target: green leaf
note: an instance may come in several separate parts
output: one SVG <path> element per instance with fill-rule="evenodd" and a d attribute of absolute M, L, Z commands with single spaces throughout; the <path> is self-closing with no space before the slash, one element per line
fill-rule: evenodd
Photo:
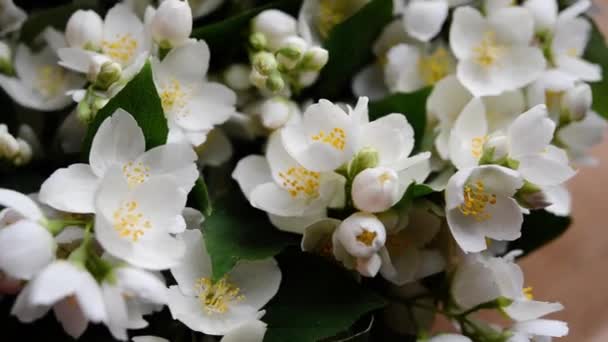
<path fill-rule="evenodd" d="M 372 59 L 372 46 L 384 27 L 392 20 L 393 7 L 392 0 L 373 0 L 352 16 L 332 29 L 328 38 L 324 43 L 324 47 L 329 51 L 329 61 L 322 71 L 320 76 L 318 89 L 321 96 L 327 98 L 334 98 L 343 92 L 350 84 L 350 80 L 364 64 Z"/>
<path fill-rule="evenodd" d="M 286 253 L 278 258 L 283 275 L 281 286 L 278 293 L 266 307 L 267 314 L 262 319 L 269 325 L 264 340 L 266 342 L 313 342 L 333 336 L 348 329 L 361 317 L 369 312 L 383 307 L 387 304 L 384 299 L 367 288 L 356 282 L 352 275 L 341 267 L 323 258 L 311 254 L 299 253 Z"/>
<path fill-rule="evenodd" d="M 415 150 L 418 150 L 423 139 L 426 126 L 426 102 L 432 88 L 428 87 L 412 93 L 398 93 L 390 95 L 380 100 L 374 101 L 369 104 L 369 110 L 370 120 L 374 120 L 391 113 L 399 113 L 404 114 L 414 129 L 415 137 Z"/>
<path fill-rule="evenodd" d="M 209 46 L 212 58 L 216 58 L 216 56 L 224 54 L 228 49 L 244 49 L 246 46 L 239 46 L 239 42 L 246 42 L 241 35 L 249 26 L 250 21 L 259 13 L 267 9 L 279 9 L 288 12 L 296 12 L 301 2 L 300 0 L 282 0 L 275 1 L 265 5 L 253 8 L 221 21 L 199 27 L 194 29 L 191 36 L 194 38 L 204 40 Z"/>
<path fill-rule="evenodd" d="M 20 38 L 23 42 L 30 43 L 47 27 L 50 26 L 62 31 L 64 30 L 66 24 L 72 13 L 79 9 L 89 9 L 98 7 L 98 2 L 95 0 L 76 0 L 71 3 L 56 7 L 42 10 L 31 13 L 21 28 L 21 34 Z"/>
<path fill-rule="evenodd" d="M 591 20 L 592 26 L 592 31 L 590 40 L 585 51 L 584 58 L 585 59 L 592 63 L 599 64 L 602 68 L 602 75 L 603 79 L 599 82 L 591 83 L 593 98 L 593 109 L 606 119 L 608 119 L 608 47 L 604 37 L 595 23 Z"/>
<path fill-rule="evenodd" d="M 218 280 L 231 270 L 239 260 L 257 260 L 271 257 L 279 253 L 289 245 L 297 245 L 299 241 L 299 236 L 280 231 L 271 224 L 265 213 L 252 207 L 240 192 L 236 188 L 214 202 L 214 209 L 212 214 L 204 219 L 203 228 L 207 250 L 211 258 L 214 280 Z"/>
<path fill-rule="evenodd" d="M 167 138 L 168 132 L 167 122 L 165 118 L 160 99 L 158 95 L 154 84 L 151 66 L 148 62 L 134 78 L 97 113 L 93 121 L 89 126 L 84 142 L 83 151 L 87 157 L 89 152 L 93 138 L 99 127 L 105 119 L 113 114 L 117 109 L 121 108 L 130 113 L 135 119 L 142 130 L 145 137 L 146 147 L 148 149 L 164 144 Z"/>
<path fill-rule="evenodd" d="M 565 232 L 571 223 L 571 217 L 562 217 L 554 215 L 544 210 L 534 210 L 529 214 L 524 216 L 524 220 L 522 228 L 522 237 L 515 241 L 509 243 L 509 250 L 519 249 L 523 251 L 525 255 L 539 248 L 555 239 Z"/>
<path fill-rule="evenodd" d="M 194 207 L 201 211 L 201 212 L 206 218 L 212 214 L 212 204 L 205 181 L 201 176 L 196 182 L 194 187 L 189 195 Z"/>

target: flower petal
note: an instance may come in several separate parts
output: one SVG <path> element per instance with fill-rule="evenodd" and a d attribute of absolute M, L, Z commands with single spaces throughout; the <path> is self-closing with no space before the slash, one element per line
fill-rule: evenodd
<path fill-rule="evenodd" d="M 421 41 L 425 42 L 430 40 L 439 33 L 448 14 L 448 3 L 445 1 L 415 1 L 410 3 L 405 9 L 403 20 L 405 25 L 406 31 L 409 35 Z"/>
<path fill-rule="evenodd" d="M 44 220 L 44 215 L 42 211 L 38 205 L 29 197 L 19 192 L 7 189 L 0 189 L 0 206 L 12 209 L 17 212 L 24 217 L 29 219 L 33 221 L 40 221 Z"/>
<path fill-rule="evenodd" d="M 21 220 L 0 230 L 0 270 L 10 276 L 19 279 L 30 279 L 54 260 L 56 245 L 51 234 L 43 227 L 29 220 Z"/>
<path fill-rule="evenodd" d="M 521 115 L 516 119 L 508 129 L 509 145 L 509 157 L 516 159 L 525 155 L 532 155 L 540 153 L 548 146 L 552 139 L 555 129 L 555 124 L 552 120 L 548 118 L 547 109 L 545 105 L 537 105 Z"/>
<path fill-rule="evenodd" d="M 90 166 L 86 164 L 73 164 L 67 168 L 63 168 L 56 171 L 41 185 L 39 196 L 40 201 L 58 210 L 73 213 L 78 213 L 82 214 L 95 212 L 94 203 L 94 196 L 99 183 L 99 179 L 93 172 Z"/>

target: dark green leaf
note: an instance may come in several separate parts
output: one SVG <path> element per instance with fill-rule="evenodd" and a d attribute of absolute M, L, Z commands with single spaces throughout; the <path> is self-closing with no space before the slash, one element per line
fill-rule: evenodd
<path fill-rule="evenodd" d="M 380 100 L 371 102 L 369 106 L 369 110 L 370 120 L 374 120 L 391 113 L 399 113 L 404 114 L 414 129 L 415 137 L 415 150 L 417 150 L 422 142 L 426 126 L 426 102 L 432 88 L 425 88 L 412 93 L 398 93 L 390 95 Z"/>
<path fill-rule="evenodd" d="M 320 77 L 318 90 L 321 97 L 332 99 L 341 94 L 350 83 L 350 80 L 361 67 L 372 58 L 372 45 L 381 31 L 392 19 L 393 8 L 391 0 L 373 0 L 348 19 L 334 27 L 324 45 L 329 53 L 329 62 L 323 69 Z"/>
<path fill-rule="evenodd" d="M 194 207 L 201 211 L 205 217 L 211 216 L 212 212 L 212 206 L 208 191 L 207 186 L 203 178 L 201 176 L 196 182 L 194 187 L 189 195 L 193 203 Z"/>
<path fill-rule="evenodd" d="M 207 250 L 211 258 L 213 271 L 213 279 L 218 280 L 233 268 L 239 260 L 256 260 L 271 257 L 279 253 L 287 246 L 299 243 L 298 236 L 279 231 L 270 223 L 265 213 L 252 207 L 245 199 L 239 190 L 234 190 L 214 201 L 214 209 L 212 214 L 204 219 L 203 228 Z"/>
<path fill-rule="evenodd" d="M 356 282 L 352 275 L 338 265 L 331 263 L 325 259 L 314 255 L 303 253 L 286 253 L 278 258 L 284 276 L 278 293 L 275 297 L 266 307 L 267 314 L 262 319 L 269 325 L 264 340 L 266 342 L 313 342 L 333 336 L 348 329 L 361 317 L 369 312 L 380 308 L 386 305 L 384 299 L 367 288 Z"/>
<path fill-rule="evenodd" d="M 146 63 L 140 72 L 115 96 L 98 112 L 93 121 L 89 126 L 86 137 L 84 141 L 83 150 L 84 155 L 88 156 L 89 151 L 93 138 L 99 127 L 105 119 L 113 114 L 117 109 L 121 108 L 128 112 L 134 117 L 144 134 L 146 142 L 146 148 L 149 149 L 163 144 L 166 142 L 168 131 L 167 123 L 165 118 L 160 99 L 157 93 L 153 80 L 152 70 L 150 64 Z"/>
<path fill-rule="evenodd" d="M 519 239 L 510 243 L 509 248 L 510 250 L 519 249 L 523 251 L 525 255 L 537 249 L 555 239 L 565 232 L 571 222 L 571 217 L 562 217 L 554 215 L 544 210 L 534 210 L 528 215 L 524 215 L 524 222 L 522 228 L 522 237 Z"/>
<path fill-rule="evenodd" d="M 31 43 L 46 27 L 51 26 L 61 31 L 63 31 L 68 20 L 74 11 L 81 9 L 96 8 L 98 5 L 96 0 L 76 0 L 71 3 L 48 9 L 37 11 L 30 14 L 24 23 L 21 29 L 21 40 L 27 43 Z"/>
<path fill-rule="evenodd" d="M 602 81 L 593 83 L 591 84 L 593 95 L 593 109 L 606 119 L 608 119 L 608 47 L 605 38 L 593 21 L 592 22 L 592 30 L 591 37 L 584 55 L 584 58 L 590 62 L 601 65 L 602 69 Z"/>

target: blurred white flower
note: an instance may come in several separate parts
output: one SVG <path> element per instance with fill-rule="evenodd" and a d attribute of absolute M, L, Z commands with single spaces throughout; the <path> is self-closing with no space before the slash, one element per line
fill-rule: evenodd
<path fill-rule="evenodd" d="M 13 0 L 0 0 L 0 35 L 3 35 L 19 30 L 27 18 L 27 13 L 17 6 L 15 5 Z"/>
<path fill-rule="evenodd" d="M 179 46 L 183 44 L 189 39 L 192 29 L 192 11 L 188 1 L 174 0 L 164 0 L 157 9 L 150 23 L 152 37 L 161 48 L 171 48 Z"/>
<path fill-rule="evenodd" d="M 65 32 L 65 36 L 68 46 L 77 48 L 81 48 L 96 51 L 101 48 L 103 37 L 103 20 L 94 10 L 78 10 L 72 14 L 67 23 Z"/>

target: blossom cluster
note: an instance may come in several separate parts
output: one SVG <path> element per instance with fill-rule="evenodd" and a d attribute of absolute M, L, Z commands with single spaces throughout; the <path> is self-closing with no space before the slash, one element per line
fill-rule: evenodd
<path fill-rule="evenodd" d="M 556 0 L 501 1 L 433 0 L 304 0 L 296 12 L 264 6 L 197 28 L 195 24 L 227 12 L 230 6 L 222 1 L 122 1 L 103 10 L 77 9 L 60 29 L 46 25 L 30 43 L 21 37 L 27 14 L 9 0 L 0 2 L 0 87 L 21 111 L 37 116 L 61 115 L 47 147 L 48 133 L 19 116 L 0 124 L 0 173 L 48 165 L 53 167 L 32 193 L 0 187 L 0 293 L 17 295 L 10 313 L 23 323 L 32 323 L 52 311 L 68 335 L 81 338 L 90 323 L 103 323 L 116 340 L 163 341 L 162 337 L 134 335 L 149 324 L 145 318 L 166 308 L 186 329 L 230 341 L 262 341 L 269 331 L 314 328 L 274 326 L 264 318 L 272 303 L 297 291 L 282 289 L 294 283 L 282 279 L 291 265 L 280 258 L 295 252 L 320 259 L 346 273 L 356 286 L 380 293 L 388 302 L 374 313 L 380 328 L 430 342 L 504 341 L 545 341 L 568 334 L 568 324 L 545 316 L 563 309 L 561 303 L 536 300 L 515 259 L 525 252 L 513 247 L 515 241 L 525 240 L 524 224 L 531 215 L 570 216 L 571 198 L 565 183 L 577 174 L 576 167 L 596 164 L 587 151 L 602 140 L 607 124 L 594 106 L 592 85 L 602 81 L 602 66 L 586 59 L 585 52 L 594 27 L 588 16 L 590 1 L 580 0 L 562 9 Z M 336 59 L 335 47 L 345 26 L 387 3 L 391 13 L 369 46 L 352 46 L 373 57 L 353 69 L 352 82 L 335 97 L 319 91 L 335 66 L 352 62 Z M 229 235 L 249 228 L 245 219 L 239 227 L 215 227 L 223 208 L 208 210 L 191 198 L 200 196 L 204 173 L 211 191 L 205 194 L 211 202 L 233 189 L 267 224 L 274 241 Z M 450 334 L 430 335 L 433 315 L 444 314 L 456 327 Z M 474 317 L 481 309 L 499 310 L 509 322 L 502 327 Z M 241 40 L 216 43 L 212 34 L 231 31 Z M 218 53 L 228 45 L 241 53 L 226 60 Z M 220 247 L 213 230 L 234 241 Z M 150 89 L 138 83 L 146 70 L 150 71 Z M 271 253 L 280 238 L 288 248 Z M 341 326 L 328 329 L 336 334 L 351 328 Z M 70 160 L 51 163 L 58 153 Z M 218 271 L 231 263 L 235 266 L 223 274 Z M 137 85 L 137 95 L 124 93 Z M 222 26 L 241 25 L 222 32 Z"/>

